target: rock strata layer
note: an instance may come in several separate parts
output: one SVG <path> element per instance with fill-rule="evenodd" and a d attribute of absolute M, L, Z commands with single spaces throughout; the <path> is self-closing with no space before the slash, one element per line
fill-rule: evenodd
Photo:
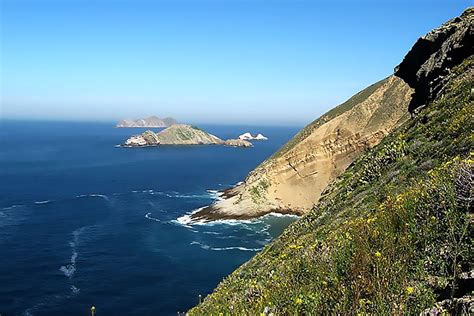
<path fill-rule="evenodd" d="M 344 171 L 362 153 L 376 145 L 390 132 L 408 117 L 408 105 L 411 99 L 412 89 L 400 79 L 395 76 L 391 76 L 363 90 L 347 101 L 324 115 L 303 129 L 278 152 L 264 162 L 249 174 L 243 183 L 229 190 L 225 198 L 191 216 L 193 220 L 202 221 L 233 218 L 237 219 L 257 217 L 271 212 L 303 214 L 317 202 L 326 186 Z"/>

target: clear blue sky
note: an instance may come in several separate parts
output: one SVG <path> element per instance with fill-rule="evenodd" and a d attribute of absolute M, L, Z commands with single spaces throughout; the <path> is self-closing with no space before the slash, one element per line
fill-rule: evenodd
<path fill-rule="evenodd" d="M 0 117 L 23 119 L 110 120 L 141 117 L 149 115 L 172 116 L 181 121 L 197 123 L 283 124 L 287 125 L 308 123 L 363 88 L 389 75 L 418 37 L 461 13 L 472 1 L 451 0 L 441 1 L 274 1 L 270 0 L 212 1 L 111 1 L 89 0 L 79 1 L 1 0 L 1 106 Z"/>

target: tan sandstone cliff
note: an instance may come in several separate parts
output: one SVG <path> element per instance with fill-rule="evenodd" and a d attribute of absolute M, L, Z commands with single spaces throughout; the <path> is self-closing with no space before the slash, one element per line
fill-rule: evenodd
<path fill-rule="evenodd" d="M 193 221 L 203 221 L 228 218 L 239 219 L 251 218 L 273 212 L 303 214 L 317 202 L 326 186 L 346 169 L 363 152 L 379 143 L 381 139 L 408 117 L 408 106 L 413 91 L 401 79 L 391 76 L 363 90 L 344 103 L 325 114 L 307 126 L 277 152 L 249 174 L 243 183 L 225 192 L 224 199 L 191 215 Z"/>

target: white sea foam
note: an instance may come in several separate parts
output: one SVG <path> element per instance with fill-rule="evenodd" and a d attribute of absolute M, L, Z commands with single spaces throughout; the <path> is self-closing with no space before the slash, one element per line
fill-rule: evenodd
<path fill-rule="evenodd" d="M 208 199 L 210 195 L 206 194 L 195 194 L 177 193 L 166 193 L 165 195 L 168 197 L 173 198 L 192 199 Z"/>
<path fill-rule="evenodd" d="M 197 245 L 203 249 L 207 250 L 218 251 L 234 250 L 247 251 L 251 251 L 256 252 L 261 250 L 264 248 L 248 248 L 239 246 L 219 247 L 212 247 L 208 245 L 195 241 L 194 241 L 189 244 L 191 245 Z"/>
<path fill-rule="evenodd" d="M 59 270 L 64 273 L 65 276 L 71 279 L 73 276 L 76 270 L 76 261 L 78 256 L 77 247 L 79 241 L 79 237 L 82 232 L 85 228 L 86 227 L 82 227 L 82 228 L 76 230 L 72 232 L 73 238 L 71 242 L 69 242 L 70 248 L 71 246 L 72 253 L 69 264 L 61 266 Z"/>
<path fill-rule="evenodd" d="M 161 221 L 157 218 L 155 218 L 151 216 L 151 212 L 145 214 L 145 218 L 147 218 L 147 219 L 159 222 Z"/>
<path fill-rule="evenodd" d="M 223 192 L 216 190 L 207 190 L 207 193 L 208 191 L 210 197 L 217 201 L 220 201 L 224 199 L 222 197 L 223 193 Z"/>
<path fill-rule="evenodd" d="M 73 285 L 71 285 L 70 290 L 71 288 L 71 293 L 74 295 L 78 295 L 80 293 L 80 289 Z"/>
<path fill-rule="evenodd" d="M 262 222 L 258 219 L 242 220 L 229 219 L 223 220 L 208 221 L 200 220 L 193 220 L 192 215 L 202 210 L 208 206 L 206 206 L 197 209 L 178 218 L 172 222 L 182 225 L 189 228 L 192 225 L 202 225 L 206 226 L 225 225 L 229 225 L 231 226 L 236 225 L 253 224 L 257 224 Z"/>
<path fill-rule="evenodd" d="M 229 219 L 223 219 L 211 221 L 199 220 L 193 220 L 192 215 L 206 208 L 208 206 L 204 206 L 179 217 L 172 222 L 188 227 L 192 225 L 202 225 L 211 226 L 224 224 L 225 225 L 240 225 L 251 230 L 255 230 L 245 226 L 244 224 L 254 224 L 252 225 L 263 223 L 267 219 L 273 217 L 282 218 L 286 217 L 295 218 L 300 218 L 300 216 L 291 214 L 284 214 L 272 212 L 257 218 L 249 219 L 245 220 Z M 266 229 L 270 228 L 268 226 Z"/>
<path fill-rule="evenodd" d="M 221 233 L 209 231 L 205 231 L 204 233 L 203 231 L 203 234 L 218 235 L 222 234 Z"/>
<path fill-rule="evenodd" d="M 17 205 L 13 205 L 1 208 L 3 210 L 10 210 L 16 208 L 22 207 L 26 205 L 19 204 Z"/>
<path fill-rule="evenodd" d="M 106 195 L 100 194 L 91 194 L 88 196 L 93 197 L 99 197 L 104 199 L 109 200 L 109 199 Z"/>
<path fill-rule="evenodd" d="M 301 216 L 294 214 L 285 214 L 274 212 L 272 212 L 267 214 L 263 216 L 262 217 L 262 218 L 275 217 L 284 218 L 282 217 L 296 218 L 300 218 Z"/>
<path fill-rule="evenodd" d="M 231 235 L 226 235 L 228 236 L 219 236 L 215 238 L 220 239 L 238 239 L 239 241 L 240 237 Z"/>
<path fill-rule="evenodd" d="M 47 309 L 49 307 L 56 306 L 60 304 L 65 300 L 77 295 L 80 293 L 80 289 L 73 285 L 71 285 L 70 288 L 71 292 L 67 294 L 56 294 L 45 296 L 40 302 L 33 306 L 23 311 L 22 316 L 32 316 L 37 312 L 41 310 Z"/>
<path fill-rule="evenodd" d="M 76 195 L 76 198 L 80 198 L 93 197 L 97 197 L 105 199 L 106 201 L 110 201 L 109 200 L 108 196 L 107 196 L 103 194 L 92 193 L 90 194 L 86 194 Z"/>
<path fill-rule="evenodd" d="M 41 201 L 36 201 L 33 203 L 38 204 L 46 204 L 51 202 L 51 200 L 43 200 Z"/>
<path fill-rule="evenodd" d="M 74 285 L 70 284 L 70 291 L 66 294 L 56 294 L 48 295 L 42 298 L 40 302 L 29 308 L 23 311 L 22 316 L 31 316 L 38 311 L 62 304 L 63 301 L 80 294 L 80 289 Z M 72 250 L 72 253 L 69 264 L 62 266 L 58 269 L 66 275 L 70 280 L 74 274 L 76 270 L 76 262 L 78 255 L 78 253 L 76 249 L 79 241 L 79 237 L 83 231 L 87 227 L 85 226 L 72 232 L 72 239 L 69 243 Z"/>
<path fill-rule="evenodd" d="M 189 213 L 177 218 L 176 220 L 172 220 L 171 222 L 176 224 L 184 226 L 188 228 L 191 228 L 190 224 L 195 224 L 191 217 L 193 214 L 198 212 L 205 208 L 206 207 L 201 207 L 203 208 L 199 208 Z"/>

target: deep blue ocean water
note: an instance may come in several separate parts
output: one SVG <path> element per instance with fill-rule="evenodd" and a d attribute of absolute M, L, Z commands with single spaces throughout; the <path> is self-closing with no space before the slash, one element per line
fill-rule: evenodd
<path fill-rule="evenodd" d="M 222 138 L 234 138 L 244 132 L 260 132 L 269 137 L 269 141 L 255 142 L 251 149 L 214 146 L 133 148 L 115 148 L 130 135 L 140 133 L 141 129 L 115 129 L 111 123 L 36 122 L 0 121 L 0 315 L 89 315 L 90 306 L 96 305 L 98 315 L 175 315 L 196 305 L 199 293 L 204 296 L 212 291 L 221 280 L 279 234 L 295 218 L 269 216 L 254 221 L 232 222 L 187 226 L 179 224 L 176 219 L 198 208 L 212 203 L 216 198 L 215 190 L 225 189 L 244 179 L 245 175 L 297 133 L 298 128 L 231 126 L 199 126 Z"/>

